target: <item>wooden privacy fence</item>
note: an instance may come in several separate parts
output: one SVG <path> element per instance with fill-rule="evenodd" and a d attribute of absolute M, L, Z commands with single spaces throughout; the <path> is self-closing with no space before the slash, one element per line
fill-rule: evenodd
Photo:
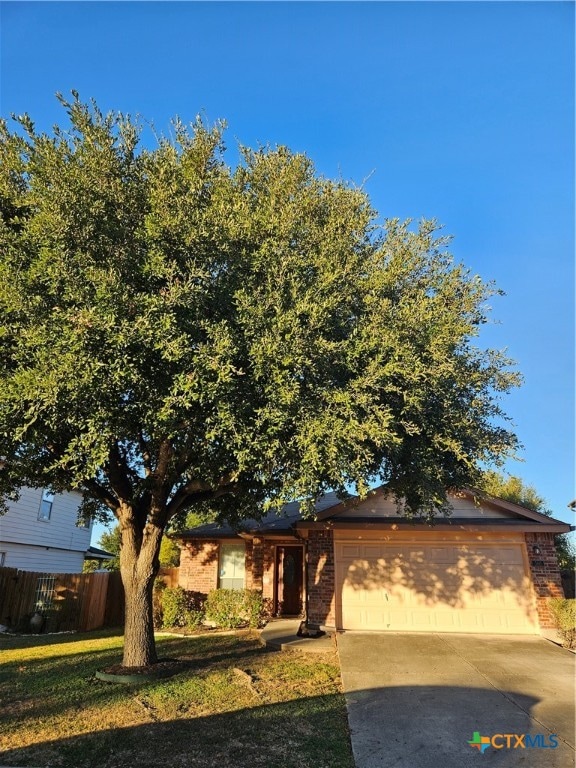
<path fill-rule="evenodd" d="M 87 631 L 107 626 L 117 626 L 123 624 L 124 596 L 119 572 L 100 572 L 76 574 L 53 574 L 23 571 L 15 569 L 0 567 L 0 623 L 16 630 L 28 631 L 30 616 L 37 611 L 44 619 L 43 632 L 73 631 Z"/>
<path fill-rule="evenodd" d="M 179 567 L 173 567 L 161 566 L 158 575 L 158 579 L 162 580 L 168 588 L 172 588 L 178 586 L 179 582 Z"/>

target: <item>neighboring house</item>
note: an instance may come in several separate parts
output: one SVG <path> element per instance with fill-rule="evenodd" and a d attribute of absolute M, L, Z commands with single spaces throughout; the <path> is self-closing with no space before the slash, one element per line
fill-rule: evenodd
<path fill-rule="evenodd" d="M 470 490 L 450 495 L 453 512 L 450 518 L 439 517 L 433 527 L 421 521 L 409 522 L 398 515 L 394 501 L 381 488 L 362 501 L 355 498 L 341 503 L 334 494 L 325 495 L 317 505 L 315 520 L 301 520 L 297 503 L 287 505 L 282 516 L 270 515 L 259 522 L 247 521 L 239 532 L 209 523 L 181 534 L 180 586 L 204 594 L 217 587 L 257 589 L 270 601 L 274 614 L 303 616 L 310 626 L 355 630 L 420 631 L 535 634 L 554 626 L 547 607 L 547 597 L 563 595 L 553 535 L 574 530 L 568 524 L 495 497 L 478 501 Z"/>
<path fill-rule="evenodd" d="M 90 546 L 85 553 L 84 558 L 87 561 L 96 561 L 98 569 L 102 569 L 105 562 L 115 559 L 116 555 L 96 547 Z"/>
<path fill-rule="evenodd" d="M 78 524 L 77 517 L 78 509 L 82 498 L 80 493 L 74 492 L 53 495 L 48 490 L 27 488 L 23 488 L 18 502 L 9 502 L 8 512 L 0 517 L 0 565 L 30 571 L 49 573 L 82 573 L 85 554 L 90 547 L 91 525 L 83 526 Z"/>

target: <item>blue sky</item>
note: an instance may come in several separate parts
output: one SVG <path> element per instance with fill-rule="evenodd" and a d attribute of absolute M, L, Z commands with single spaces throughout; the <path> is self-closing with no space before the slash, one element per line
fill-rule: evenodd
<path fill-rule="evenodd" d="M 565 507 L 574 495 L 574 10 L 571 2 L 165 3 L 48 3 L 2 2 L 1 7 L 0 110 L 3 116 L 27 111 L 45 130 L 65 117 L 53 94 L 76 88 L 84 99 L 94 97 L 102 108 L 142 114 L 162 133 L 174 114 L 189 122 L 200 112 L 210 121 L 226 118 L 231 162 L 236 144 L 285 144 L 312 157 L 320 174 L 364 184 L 381 217 L 437 218 L 454 237 L 452 252 L 474 272 L 497 283 L 507 296 L 493 300 L 493 324 L 483 331 L 482 344 L 508 349 L 526 379 L 522 388 L 506 398 L 505 405 L 524 447 L 523 462 L 507 466 L 545 496 L 556 517 L 574 523 L 574 515 Z"/>

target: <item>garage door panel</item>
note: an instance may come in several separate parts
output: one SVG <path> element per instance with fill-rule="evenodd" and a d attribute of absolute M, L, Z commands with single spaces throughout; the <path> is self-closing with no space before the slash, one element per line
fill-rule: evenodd
<path fill-rule="evenodd" d="M 521 545 L 479 544 L 475 542 L 420 545 L 373 542 L 350 545 L 336 542 L 337 586 L 341 602 L 340 607 L 341 626 L 346 629 L 376 629 L 430 631 L 536 632 L 537 628 L 530 582 L 526 574 Z"/>
<path fill-rule="evenodd" d="M 430 547 L 425 552 L 426 563 L 430 563 L 452 565 L 456 565 L 460 558 L 460 547 L 446 546 L 448 547 Z"/>
<path fill-rule="evenodd" d="M 494 553 L 498 558 L 498 562 L 504 564 L 523 564 L 523 558 L 520 546 L 516 547 L 508 546 L 510 547 L 501 547 L 492 551 L 491 553 L 494 557 Z"/>
<path fill-rule="evenodd" d="M 361 545 L 341 544 L 341 559 L 358 558 L 361 556 Z"/>

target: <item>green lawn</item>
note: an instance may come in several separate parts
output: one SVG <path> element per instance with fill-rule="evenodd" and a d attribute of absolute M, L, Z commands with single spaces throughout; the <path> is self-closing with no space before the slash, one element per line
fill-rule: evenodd
<path fill-rule="evenodd" d="M 288 767 L 349 768 L 353 766 L 336 655 L 265 651 L 256 636 L 245 633 L 230 635 L 216 634 L 158 638 L 159 655 L 187 660 L 190 666 L 173 678 L 127 686 L 96 681 L 93 672 L 119 661 L 122 639 L 118 632 L 30 637 L 0 636 L 0 765 L 70 768 L 163 766 L 245 767 L 283 768 Z"/>

